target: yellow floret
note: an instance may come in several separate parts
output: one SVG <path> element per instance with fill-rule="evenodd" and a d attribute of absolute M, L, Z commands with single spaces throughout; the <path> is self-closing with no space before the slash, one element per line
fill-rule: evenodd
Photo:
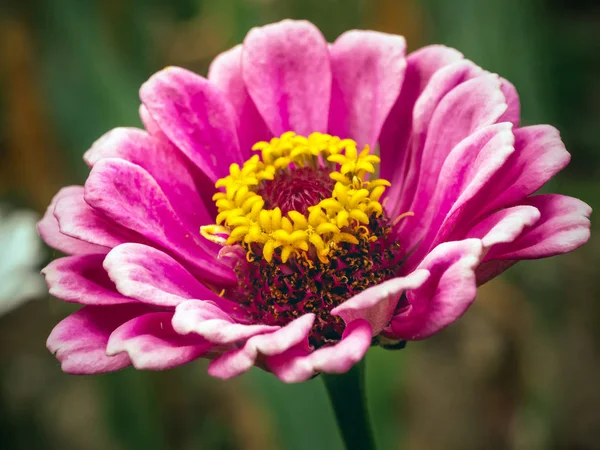
<path fill-rule="evenodd" d="M 384 210 L 379 200 L 390 183 L 382 179 L 367 181 L 368 175 L 376 172 L 376 166 L 380 161 L 379 157 L 371 153 L 368 145 L 359 152 L 355 141 L 321 133 L 313 133 L 307 137 L 297 135 L 290 131 L 270 140 L 256 143 L 251 150 L 261 153 L 254 155 L 240 167 L 237 163 L 230 166 L 229 175 L 218 180 L 214 186 L 222 190 L 213 196 L 218 212 L 215 225 L 201 226 L 201 234 L 208 239 L 223 245 L 242 245 L 246 248 L 248 261 L 254 261 L 257 245 L 267 263 L 272 261 L 276 252 L 280 248 L 280 259 L 284 263 L 293 255 L 306 257 L 311 248 L 321 261 L 326 262 L 328 254 L 341 242 L 358 244 L 356 235 L 368 232 L 369 216 L 380 216 Z M 307 216 L 295 210 L 283 215 L 280 208 L 265 209 L 265 201 L 257 192 L 257 188 L 263 183 L 273 179 L 278 172 L 285 170 L 294 170 L 289 167 L 326 167 L 331 169 L 330 177 L 336 182 L 331 196 L 308 208 Z"/>

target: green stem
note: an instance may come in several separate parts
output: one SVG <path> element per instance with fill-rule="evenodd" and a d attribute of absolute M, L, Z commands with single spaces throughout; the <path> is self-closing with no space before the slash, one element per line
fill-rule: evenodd
<path fill-rule="evenodd" d="M 366 404 L 365 385 L 365 358 L 357 364 L 348 372 L 340 375 L 322 374 L 323 380 L 328 392 L 345 445 L 347 450 L 375 450 L 376 448 L 371 428 Z"/>

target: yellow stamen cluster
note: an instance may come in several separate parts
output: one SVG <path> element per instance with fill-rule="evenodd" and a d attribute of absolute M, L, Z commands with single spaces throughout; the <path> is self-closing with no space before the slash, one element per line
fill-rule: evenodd
<path fill-rule="evenodd" d="M 288 132 L 268 142 L 259 142 L 253 146 L 253 150 L 259 152 L 242 165 L 231 164 L 229 175 L 217 181 L 216 187 L 223 190 L 214 195 L 218 213 L 215 225 L 201 227 L 201 234 L 214 242 L 229 245 L 241 244 L 246 248 L 248 260 L 254 259 L 253 244 L 259 244 L 264 258 L 271 263 L 276 249 L 281 247 L 281 261 L 286 262 L 291 255 L 305 255 L 313 248 L 320 261 L 327 262 L 327 255 L 341 242 L 358 244 L 357 233 L 368 233 L 369 217 L 381 215 L 383 211 L 380 199 L 389 182 L 382 179 L 366 181 L 368 174 L 375 174 L 375 167 L 380 161 L 378 156 L 371 154 L 368 145 L 359 152 L 355 141 L 318 133 L 314 133 L 307 137 L 297 135 L 293 132 Z M 293 210 L 284 215 L 279 207 L 265 209 L 265 200 L 256 192 L 262 183 L 269 182 L 281 171 L 289 171 L 304 167 L 316 168 L 323 167 L 331 170 L 330 177 L 335 183 L 331 196 L 308 208 L 308 215 Z"/>

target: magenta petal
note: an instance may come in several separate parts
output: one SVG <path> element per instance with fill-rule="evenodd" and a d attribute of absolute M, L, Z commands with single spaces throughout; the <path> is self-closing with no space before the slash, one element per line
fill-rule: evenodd
<path fill-rule="evenodd" d="M 539 220 L 541 215 L 539 210 L 532 206 L 517 206 L 501 210 L 491 215 L 476 225 L 467 235 L 468 238 L 476 238 L 480 239 L 484 248 L 488 249 L 493 246 L 499 244 L 513 242 L 516 238 L 522 234 L 524 230 L 532 226 Z"/>
<path fill-rule="evenodd" d="M 256 142 L 269 140 L 273 136 L 266 125 L 249 94 L 243 79 L 242 66 L 242 46 L 240 45 L 218 55 L 211 63 L 208 74 L 208 79 L 224 93 L 234 108 L 237 118 L 238 132 L 242 156 L 245 160 L 250 157 L 251 148 Z"/>
<path fill-rule="evenodd" d="M 140 239 L 135 234 L 126 229 L 120 227 L 96 211 L 85 202 L 84 197 L 84 188 L 81 186 L 72 186 L 67 188 L 63 188 L 57 195 L 57 200 L 54 214 L 59 224 L 60 231 L 64 234 L 71 237 L 103 247 L 111 248 L 125 242 Z"/>
<path fill-rule="evenodd" d="M 410 305 L 396 314 L 385 333 L 396 339 L 407 340 L 417 340 L 426 338 L 446 327 L 459 318 L 468 308 L 475 298 L 476 290 L 475 269 L 479 263 L 482 251 L 481 242 L 476 238 L 467 240 L 444 243 L 436 247 L 417 268 L 428 270 L 431 274 L 427 281 L 419 288 L 407 292 L 406 296 Z"/>
<path fill-rule="evenodd" d="M 188 168 L 189 163 L 185 159 L 169 142 L 161 141 L 151 136 L 145 131 L 135 128 L 117 128 L 108 132 L 94 143 L 84 156 L 84 160 L 91 168 L 99 160 L 107 158 L 121 158 L 142 167 L 154 178 L 177 213 L 191 228 L 196 229 L 203 225 L 212 223 L 214 219 L 205 206 L 199 194 L 193 174 Z"/>
<path fill-rule="evenodd" d="M 514 85 L 507 80 L 502 78 L 501 81 L 501 89 L 504 95 L 507 105 L 507 109 L 497 122 L 511 122 L 516 129 L 520 124 L 520 102 L 518 94 Z"/>
<path fill-rule="evenodd" d="M 209 374 L 215 377 L 226 379 L 239 375 L 249 370 L 256 362 L 257 358 L 261 355 L 271 356 L 282 353 L 298 345 L 308 350 L 308 335 L 311 329 L 315 319 L 314 314 L 305 314 L 285 326 L 271 333 L 254 336 L 247 340 L 245 344 L 239 349 L 230 351 L 213 360 L 209 365 L 208 370 Z"/>
<path fill-rule="evenodd" d="M 587 242 L 590 236 L 590 217 L 592 210 L 587 204 L 578 199 L 567 196 L 552 194 L 534 196 L 524 200 L 520 204 L 532 206 L 539 210 L 541 217 L 534 225 L 530 227 L 515 240 L 509 243 L 496 245 L 486 254 L 485 261 L 496 259 L 534 259 L 552 256 L 572 251 Z"/>
<path fill-rule="evenodd" d="M 412 115 L 406 111 L 412 111 L 416 101 L 433 75 L 442 67 L 462 59 L 462 54 L 453 49 L 436 45 L 425 47 L 407 56 L 407 65 L 400 93 L 383 126 L 379 140 L 382 161 L 381 170 L 381 176 L 386 179 L 392 180 L 394 172 L 405 173 L 406 167 L 402 164 L 406 164 L 407 149 L 412 127 Z"/>
<path fill-rule="evenodd" d="M 101 254 L 84 255 L 72 256 L 56 259 L 41 271 L 46 278 L 50 294 L 65 301 L 91 305 L 104 305 L 128 303 L 135 301 L 120 294 L 116 289 L 102 265 L 105 256 Z"/>
<path fill-rule="evenodd" d="M 233 318 L 214 303 L 209 301 L 195 300 L 189 300 L 177 306 L 172 322 L 174 329 L 180 334 L 188 334 L 193 333 L 202 337 L 215 344 L 229 344 L 244 341 L 251 337 L 256 335 L 274 331 L 281 328 L 277 326 L 259 325 L 248 325 L 236 322 Z"/>
<path fill-rule="evenodd" d="M 306 136 L 313 132 L 326 132 L 331 92 L 331 69 L 327 43 L 319 30 L 310 22 L 285 20 L 278 23 L 251 30 L 246 37 L 243 46 L 243 75 L 249 93 L 271 132 L 276 136 L 291 130 Z"/>
<path fill-rule="evenodd" d="M 415 218 L 404 229 L 400 228 L 400 238 L 407 249 L 412 249 L 418 242 L 418 249 L 412 253 L 402 270 L 409 271 L 426 255 L 429 250 L 439 243 L 447 241 L 464 239 L 474 220 L 480 213 L 488 199 L 481 196 L 482 188 L 493 184 L 493 180 L 514 151 L 513 144 L 514 140 L 510 123 L 501 123 L 481 128 L 459 143 L 450 153 L 444 162 L 437 180 L 435 188 L 426 204 L 415 205 Z M 425 236 L 416 230 L 424 230 Z"/>
<path fill-rule="evenodd" d="M 569 163 L 570 156 L 561 140 L 559 132 L 553 127 L 546 125 L 537 125 L 518 129 L 513 131 L 515 138 L 515 151 L 486 191 L 482 193 L 487 201 L 486 210 L 490 212 L 512 204 L 534 193 Z"/>
<path fill-rule="evenodd" d="M 321 348 L 311 353 L 307 353 L 301 349 L 294 348 L 284 353 L 266 357 L 267 367 L 281 380 L 288 383 L 295 383 L 305 381 L 321 372 L 338 374 L 347 372 L 355 363 L 361 360 L 370 346 L 373 332 L 368 322 L 358 319 L 348 324 L 343 334 L 341 341 L 331 346 Z"/>
<path fill-rule="evenodd" d="M 96 245 L 73 238 L 62 233 L 59 228 L 58 222 L 54 214 L 56 204 L 58 200 L 64 192 L 64 188 L 56 194 L 48 207 L 44 216 L 37 225 L 38 232 L 44 241 L 50 246 L 64 253 L 73 255 L 84 254 L 106 254 L 110 248 Z"/>
<path fill-rule="evenodd" d="M 196 298 L 209 299 L 220 299 L 215 293 L 199 282 L 180 264 L 172 258 L 159 250 L 141 244 L 129 243 L 114 248 L 106 257 L 104 261 L 104 267 L 119 292 L 124 295 L 155 306 L 173 307 L 188 299 Z"/>
<path fill-rule="evenodd" d="M 394 150 L 403 154 L 396 157 L 398 166 L 388 176 L 392 186 L 387 195 L 389 199 L 388 210 L 394 215 L 407 211 L 418 187 L 422 170 L 429 164 L 430 155 L 425 155 L 426 151 L 436 150 L 437 162 L 433 169 L 438 168 L 454 145 L 467 136 L 473 130 L 456 127 L 457 135 L 453 138 L 454 143 L 441 141 L 438 148 L 426 145 L 436 139 L 436 135 L 440 130 L 430 128 L 434 115 L 442 105 L 443 100 L 446 103 L 454 99 L 449 95 L 460 88 L 464 94 L 463 84 L 480 76 L 483 71 L 469 60 L 459 60 L 440 69 L 433 75 L 411 108 L 411 128 L 406 131 L 401 138 L 407 142 Z M 478 109 L 478 105 L 471 104 L 467 101 L 455 111 L 459 114 L 454 118 L 449 114 L 446 120 L 451 121 L 455 119 L 460 122 L 461 118 L 468 120 L 470 113 Z M 444 118 L 439 118 L 436 127 L 447 125 L 447 130 L 451 132 L 453 125 L 449 123 L 444 124 Z M 496 96 L 497 101 L 504 100 L 498 82 Z M 392 161 L 386 162 L 382 154 L 382 177 L 384 167 L 388 166 Z M 480 91 L 485 91 L 485 87 L 478 86 Z M 462 103 L 457 99 L 453 100 L 457 103 Z M 476 114 L 472 114 L 472 118 L 476 119 Z M 381 146 L 382 153 L 384 147 L 382 142 Z M 382 133 L 382 139 L 386 136 Z M 465 99 L 468 94 L 464 93 Z"/>
<path fill-rule="evenodd" d="M 214 182 L 227 174 L 230 164 L 243 162 L 236 131 L 235 116 L 232 107 L 221 92 L 207 80 L 185 69 L 174 67 L 169 67 L 152 76 L 140 89 L 140 98 L 152 117 L 171 141 Z"/>
<path fill-rule="evenodd" d="M 63 372 L 75 374 L 95 374 L 119 370 L 129 365 L 130 361 L 127 355 L 107 356 L 106 347 L 110 334 L 119 326 L 130 319 L 148 311 L 148 309 L 140 305 L 117 305 L 100 307 L 92 306 L 87 306 L 65 318 L 53 329 L 47 341 L 47 347 L 54 354 L 61 363 Z"/>
<path fill-rule="evenodd" d="M 446 159 L 454 147 L 461 141 L 479 129 L 495 123 L 507 108 L 498 77 L 494 75 L 486 74 L 469 80 L 461 84 L 449 92 L 439 103 L 435 109 L 427 128 L 427 137 L 422 154 L 419 176 L 411 180 L 416 186 L 414 198 L 411 207 L 407 210 L 415 212 L 427 204 L 434 190 L 441 169 Z M 420 104 L 416 104 L 415 115 Z"/>
<path fill-rule="evenodd" d="M 405 290 L 413 290 L 421 286 L 428 278 L 430 274 L 427 270 L 418 270 L 405 277 L 395 278 L 369 288 L 354 296 L 335 308 L 331 310 L 331 314 L 341 316 L 347 325 L 359 319 L 362 319 L 368 322 L 372 329 L 373 335 L 376 335 L 388 325 L 401 296 Z"/>
<path fill-rule="evenodd" d="M 174 331 L 171 324 L 172 312 L 153 312 L 134 318 L 117 328 L 110 336 L 107 347 L 107 354 L 118 355 L 124 352 L 130 359 L 132 363 L 137 369 L 160 370 L 172 368 L 190 362 L 205 354 L 212 348 L 212 344 L 199 337 L 181 336 Z"/>
<path fill-rule="evenodd" d="M 406 44 L 403 37 L 376 32 L 355 30 L 342 34 L 330 48 L 332 75 L 332 92 L 329 116 L 329 133 L 344 138 L 354 139 L 361 147 L 368 143 L 373 149 L 378 141 L 381 129 L 400 92 L 406 66 L 405 53 Z"/>
<path fill-rule="evenodd" d="M 107 158 L 97 162 L 91 172 L 85 186 L 85 198 L 86 202 L 120 225 L 141 235 L 147 240 L 154 243 L 178 259 L 191 265 L 195 275 L 218 286 L 235 282 L 235 275 L 232 270 L 216 259 L 216 255 L 208 248 L 197 230 L 187 229 L 178 217 L 168 200 L 154 179 L 141 167 L 120 159 Z"/>

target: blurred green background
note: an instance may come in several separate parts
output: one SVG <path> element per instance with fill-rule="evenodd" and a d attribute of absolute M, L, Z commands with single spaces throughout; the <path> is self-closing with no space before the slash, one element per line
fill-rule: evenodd
<path fill-rule="evenodd" d="M 332 40 L 348 28 L 366 28 L 406 35 L 410 51 L 433 42 L 454 46 L 478 64 L 513 81 L 521 95 L 524 124 L 550 123 L 558 127 L 574 159 L 549 189 L 582 198 L 596 208 L 600 207 L 600 3 L 593 0 L 30 0 L 3 0 L 0 6 L 0 200 L 42 212 L 60 186 L 84 182 L 88 170 L 80 157 L 94 140 L 110 128 L 121 125 L 139 125 L 137 88 L 154 72 L 167 65 L 181 65 L 204 75 L 214 55 L 242 41 L 249 28 L 289 17 L 310 19 Z M 481 289 L 478 300 L 461 321 L 427 341 L 410 344 L 405 351 L 370 350 L 368 357 L 369 399 L 380 449 L 438 450 L 513 449 L 600 450 L 600 242 L 596 239 L 574 253 L 549 260 L 522 263 Z M 27 304 L 0 319 L 0 449 L 123 450 L 196 449 L 285 450 L 340 450 L 342 445 L 320 380 L 289 386 L 258 370 L 227 383 L 209 378 L 204 360 L 162 374 L 130 371 L 92 377 L 65 376 L 44 345 L 47 334 L 70 309 L 55 299 L 44 298 Z"/>

